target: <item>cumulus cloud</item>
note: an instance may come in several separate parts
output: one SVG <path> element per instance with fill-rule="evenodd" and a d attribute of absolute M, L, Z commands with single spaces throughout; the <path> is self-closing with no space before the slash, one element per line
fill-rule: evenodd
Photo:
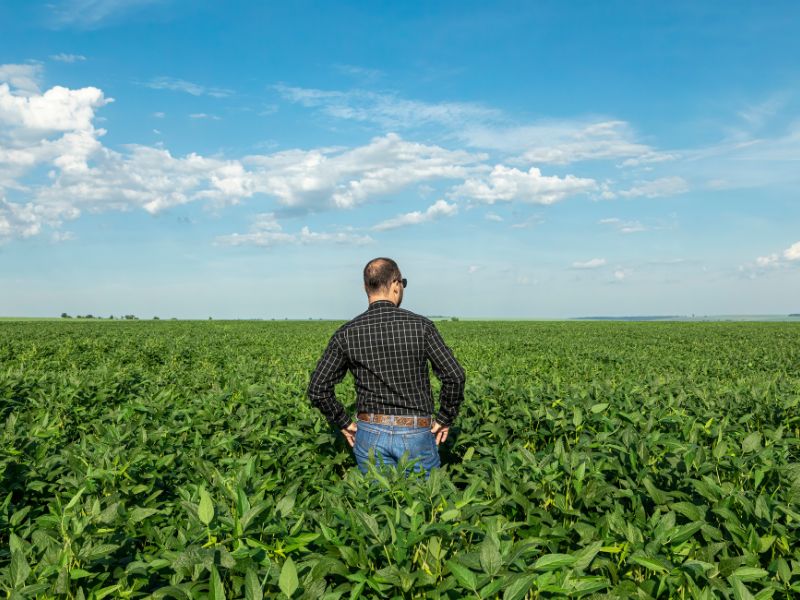
<path fill-rule="evenodd" d="M 371 228 L 376 231 L 382 231 L 418 224 L 435 220 L 441 217 L 447 217 L 455 215 L 458 211 L 457 205 L 453 203 L 449 204 L 444 200 L 440 199 L 430 206 L 424 211 L 415 211 L 403 214 L 384 221 Z"/>
<path fill-rule="evenodd" d="M 783 259 L 790 261 L 796 261 L 800 260 L 800 241 L 793 244 L 783 252 Z"/>
<path fill-rule="evenodd" d="M 753 276 L 773 270 L 786 268 L 796 263 L 800 263 L 800 240 L 791 245 L 781 252 L 775 252 L 762 256 L 757 257 L 753 262 L 743 264 L 739 266 L 739 271 L 749 276 Z"/>
<path fill-rule="evenodd" d="M 496 214 L 496 213 L 491 212 L 487 212 L 484 217 L 487 220 L 495 222 L 501 222 L 504 220 L 501 216 Z"/>
<path fill-rule="evenodd" d="M 572 263 L 571 267 L 574 269 L 585 270 L 592 269 L 596 269 L 605 266 L 607 262 L 605 258 L 593 258 L 586 261 L 577 261 Z"/>
<path fill-rule="evenodd" d="M 237 246 L 246 245 L 253 245 L 263 247 L 271 247 L 288 244 L 302 244 L 325 243 L 365 245 L 374 241 L 371 237 L 357 234 L 349 231 L 339 232 L 313 232 L 306 226 L 302 227 L 300 231 L 295 233 L 284 232 L 274 213 L 263 213 L 255 217 L 248 233 L 236 233 L 216 238 L 216 244 Z"/>
<path fill-rule="evenodd" d="M 186 93 L 195 96 L 209 96 L 217 98 L 225 98 L 233 95 L 234 91 L 226 88 L 210 87 L 173 77 L 161 76 L 144 83 L 145 87 L 148 87 L 152 89 L 176 91 Z"/>
<path fill-rule="evenodd" d="M 630 188 L 619 192 L 620 196 L 629 198 L 638 197 L 655 198 L 682 194 L 688 190 L 688 183 L 682 177 L 676 176 L 671 176 L 648 181 L 640 181 Z"/>
<path fill-rule="evenodd" d="M 452 151 L 436 146 L 405 141 L 395 134 L 374 138 L 364 146 L 345 150 L 337 149 L 293 150 L 267 155 L 245 157 L 244 162 L 256 171 L 259 191 L 276 197 L 282 206 L 298 208 L 353 208 L 371 197 L 395 192 L 407 186 L 433 180 L 463 179 L 483 157 L 462 151 Z"/>
<path fill-rule="evenodd" d="M 77 54 L 59 53 L 60 54 L 50 55 L 50 59 L 55 61 L 67 63 L 73 63 L 87 60 L 85 56 Z"/>
<path fill-rule="evenodd" d="M 571 175 L 563 177 L 553 176 L 543 176 L 538 168 L 532 167 L 527 172 L 497 164 L 487 178 L 470 178 L 453 190 L 453 196 L 464 197 L 487 203 L 520 201 L 526 203 L 550 205 L 569 196 L 590 192 L 597 188 L 597 183 L 592 179 L 581 178 Z"/>

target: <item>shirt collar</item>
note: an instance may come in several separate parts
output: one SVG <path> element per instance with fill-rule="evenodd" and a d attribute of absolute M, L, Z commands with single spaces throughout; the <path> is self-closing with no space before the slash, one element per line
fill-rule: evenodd
<path fill-rule="evenodd" d="M 368 310 L 376 308 L 388 306 L 389 307 L 395 307 L 394 303 L 388 300 L 379 300 L 369 303 Z"/>

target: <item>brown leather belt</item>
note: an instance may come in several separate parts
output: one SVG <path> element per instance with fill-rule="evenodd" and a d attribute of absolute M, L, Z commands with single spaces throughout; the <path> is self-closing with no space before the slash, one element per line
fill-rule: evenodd
<path fill-rule="evenodd" d="M 357 418 L 362 421 L 378 424 L 401 426 L 408 427 L 430 427 L 432 423 L 432 419 L 428 417 L 412 416 L 387 415 L 368 413 L 357 413 Z"/>

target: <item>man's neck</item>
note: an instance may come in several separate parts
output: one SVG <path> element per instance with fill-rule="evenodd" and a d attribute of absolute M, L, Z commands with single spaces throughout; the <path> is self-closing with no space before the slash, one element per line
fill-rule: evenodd
<path fill-rule="evenodd" d="M 368 304 L 372 304 L 379 301 L 386 301 L 395 304 L 395 302 L 390 298 L 386 296 L 370 296 L 368 299 Z"/>

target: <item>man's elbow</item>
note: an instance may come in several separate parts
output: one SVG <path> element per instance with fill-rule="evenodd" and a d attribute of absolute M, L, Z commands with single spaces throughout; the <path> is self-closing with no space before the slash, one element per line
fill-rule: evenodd
<path fill-rule="evenodd" d="M 465 386 L 466 379 L 466 375 L 465 371 L 461 365 L 455 365 L 447 374 L 446 378 L 447 382 L 453 385 L 461 387 Z"/>

